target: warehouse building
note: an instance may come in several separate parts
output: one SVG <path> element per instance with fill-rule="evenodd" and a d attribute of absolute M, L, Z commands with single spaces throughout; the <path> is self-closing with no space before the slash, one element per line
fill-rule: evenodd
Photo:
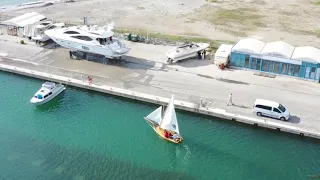
<path fill-rule="evenodd" d="M 320 73 L 320 50 L 316 48 L 308 46 L 302 47 L 295 47 L 287 43 L 282 41 L 278 41 L 267 43 L 254 39 L 241 39 L 237 44 L 233 46 L 230 56 L 230 65 L 233 67 L 241 68 L 270 73 L 296 77 L 299 78 L 303 78 L 308 80 L 319 81 Z"/>
<path fill-rule="evenodd" d="M 30 12 L 14 18 L 1 22 L 0 21 L 0 26 L 1 32 L 5 32 L 4 33 L 9 35 L 23 37 L 28 35 L 31 31 L 31 27 L 35 24 L 48 18 L 44 17 L 46 16 L 40 14 L 36 12 Z"/>

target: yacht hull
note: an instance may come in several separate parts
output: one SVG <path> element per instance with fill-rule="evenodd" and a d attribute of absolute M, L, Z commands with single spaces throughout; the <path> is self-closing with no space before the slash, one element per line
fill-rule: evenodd
<path fill-rule="evenodd" d="M 44 35 L 42 36 L 34 36 L 33 35 L 32 40 L 44 42 L 48 41 L 50 38 L 49 36 Z"/>

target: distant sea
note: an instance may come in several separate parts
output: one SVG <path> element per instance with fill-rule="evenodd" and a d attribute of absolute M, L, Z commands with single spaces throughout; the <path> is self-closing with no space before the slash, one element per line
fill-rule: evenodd
<path fill-rule="evenodd" d="M 0 0 L 0 7 L 15 5 L 19 5 L 19 4 L 31 2 L 38 1 L 40 0 Z"/>

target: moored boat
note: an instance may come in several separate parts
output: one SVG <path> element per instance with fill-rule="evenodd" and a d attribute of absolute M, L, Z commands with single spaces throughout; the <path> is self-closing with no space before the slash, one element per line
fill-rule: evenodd
<path fill-rule="evenodd" d="M 171 142 L 178 144 L 182 142 L 183 140 L 182 136 L 180 135 L 178 123 L 175 111 L 174 104 L 174 95 L 172 95 L 171 99 L 164 113 L 162 111 L 163 107 L 161 106 L 144 118 L 159 136 L 164 139 Z"/>
<path fill-rule="evenodd" d="M 60 84 L 58 84 L 51 82 L 47 82 L 43 83 L 41 88 L 35 94 L 31 99 L 30 101 L 32 104 L 39 105 L 43 104 L 48 102 L 58 95 L 66 89 L 64 85 Z"/>

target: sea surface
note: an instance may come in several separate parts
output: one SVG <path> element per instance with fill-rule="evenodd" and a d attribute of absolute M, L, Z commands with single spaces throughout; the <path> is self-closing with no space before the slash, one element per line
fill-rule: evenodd
<path fill-rule="evenodd" d="M 48 104 L 38 107 L 34 106 L 28 102 L 33 95 L 40 87 L 43 81 L 6 73 L 0 72 L 0 179 L 7 180 L 133 180 L 147 179 L 154 180 L 160 179 L 185 180 L 198 179 L 210 180 L 214 179 L 233 180 L 257 180 L 291 180 L 312 179 L 320 177 L 320 141 L 245 125 L 180 111 L 177 111 L 177 115 L 181 134 L 184 138 L 184 143 L 177 145 L 160 139 L 143 118 L 158 106 L 74 88 L 68 86 L 65 92 Z"/>
<path fill-rule="evenodd" d="M 41 0 L 0 0 L 0 7 L 6 6 L 17 5 L 24 3 L 39 1 Z"/>

